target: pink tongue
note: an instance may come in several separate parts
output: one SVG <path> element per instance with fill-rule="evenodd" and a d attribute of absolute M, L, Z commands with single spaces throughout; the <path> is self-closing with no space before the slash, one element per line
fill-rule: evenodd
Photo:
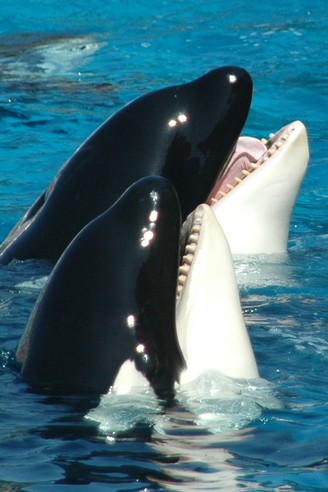
<path fill-rule="evenodd" d="M 247 161 L 249 163 L 258 161 L 267 149 L 265 144 L 259 140 L 253 137 L 244 136 L 239 138 L 236 147 L 235 151 L 233 155 L 229 164 L 229 169 L 232 165 L 234 167 L 238 165 L 240 169 L 247 169 L 244 167 L 239 165 L 239 161 Z"/>
<path fill-rule="evenodd" d="M 230 160 L 226 169 L 217 182 L 212 191 L 207 202 L 210 202 L 210 197 L 219 198 L 219 191 L 225 192 L 229 191 L 225 184 L 235 185 L 235 177 L 242 177 L 242 170 L 252 170 L 250 164 L 258 161 L 267 149 L 266 145 L 256 138 L 244 136 L 238 139 L 235 151 Z"/>

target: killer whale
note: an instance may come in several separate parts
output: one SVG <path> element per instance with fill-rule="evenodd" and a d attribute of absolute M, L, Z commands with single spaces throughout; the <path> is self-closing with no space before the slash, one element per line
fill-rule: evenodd
<path fill-rule="evenodd" d="M 205 201 L 218 175 L 233 151 L 248 114 L 252 96 L 252 78 L 243 68 L 228 66 L 215 69 L 189 83 L 160 89 L 145 95 L 129 103 L 103 123 L 76 151 L 60 170 L 46 190 L 36 201 L 4 240 L 0 248 L 0 264 L 7 264 L 13 259 L 48 259 L 55 262 L 78 232 L 88 223 L 109 208 L 130 185 L 141 178 L 150 175 L 160 175 L 167 178 L 173 183 L 180 201 L 183 220 L 200 203 Z"/>
<path fill-rule="evenodd" d="M 294 121 L 283 127 L 275 133 L 270 135 L 269 139 L 260 141 L 252 137 L 239 137 L 236 150 L 224 172 L 219 178 L 208 201 L 223 229 L 231 250 L 232 254 L 277 254 L 286 253 L 292 212 L 309 162 L 309 147 L 306 129 L 303 123 L 299 121 Z"/>
<path fill-rule="evenodd" d="M 119 394 L 137 386 L 150 385 L 158 396 L 173 395 L 176 385 L 190 382 L 207 370 L 215 370 L 232 378 L 257 378 L 258 374 L 255 358 L 243 318 L 231 254 L 225 237 L 210 207 L 202 204 L 187 219 L 180 234 L 180 208 L 174 187 L 163 177 L 147 177 L 132 185 L 112 207 L 90 223 L 77 235 L 56 264 L 43 291 L 40 295 L 16 352 L 16 358 L 22 365 L 21 376 L 33 386 L 48 391 L 75 393 L 105 393 L 113 387 Z M 180 256 L 182 263 L 178 269 Z"/>
<path fill-rule="evenodd" d="M 43 391 L 66 393 L 106 393 L 117 379 L 131 385 L 141 384 L 148 381 L 158 396 L 172 392 L 185 363 L 177 340 L 175 322 L 175 296 L 178 262 L 181 215 L 178 199 L 174 188 L 167 179 L 160 177 L 147 177 L 133 184 L 111 208 L 92 221 L 76 236 L 55 266 L 37 301 L 16 353 L 17 362 L 22 363 L 21 374 L 26 381 Z"/>

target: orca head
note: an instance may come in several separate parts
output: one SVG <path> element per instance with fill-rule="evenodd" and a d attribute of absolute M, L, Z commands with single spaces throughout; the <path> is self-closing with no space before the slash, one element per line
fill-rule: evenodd
<path fill-rule="evenodd" d="M 220 67 L 189 83 L 168 87 L 151 92 L 129 103 L 103 123 L 76 151 L 59 171 L 46 190 L 11 231 L 0 247 L 0 263 L 7 264 L 13 259 L 41 258 L 56 261 L 79 231 L 87 224 L 110 207 L 131 184 L 144 177 L 158 175 L 168 178 L 176 189 L 181 207 L 183 220 L 200 203 L 205 201 L 219 173 L 231 155 L 247 118 L 252 96 L 252 79 L 244 69 L 237 67 Z"/>
<path fill-rule="evenodd" d="M 177 295 L 176 322 L 179 342 L 187 364 L 187 369 L 181 373 L 181 383 L 191 382 L 207 370 L 215 370 L 227 376 L 235 378 L 258 378 L 258 371 L 253 351 L 243 317 L 233 263 L 228 243 L 211 207 L 203 203 L 189 216 L 182 227 L 181 241 L 181 253 L 182 259 L 179 272 Z"/>
<path fill-rule="evenodd" d="M 309 149 L 306 129 L 302 122 L 294 121 L 270 136 L 268 140 L 261 141 L 251 137 L 240 137 L 235 152 L 224 172 L 220 175 L 208 201 L 223 229 L 233 254 L 252 254 L 283 253 L 287 252 L 287 243 L 291 216 L 307 167 L 309 159 Z"/>
<path fill-rule="evenodd" d="M 166 112 L 163 106 L 162 112 L 164 116 L 163 125 L 161 132 L 163 137 L 168 140 L 166 158 L 160 173 L 171 181 L 175 187 L 180 201 L 183 221 L 195 209 L 197 205 L 205 201 L 217 177 L 230 158 L 247 118 L 251 104 L 253 87 L 252 79 L 246 70 L 239 67 L 225 66 L 211 71 L 192 82 L 168 89 L 166 105 Z"/>
<path fill-rule="evenodd" d="M 132 185 L 112 207 L 87 225 L 75 238 L 58 261 L 38 299 L 25 332 L 18 347 L 16 357 L 22 364 L 21 376 L 31 384 L 44 390 L 66 393 L 104 393 L 114 386 L 129 386 L 148 381 L 159 396 L 171 393 L 184 365 L 184 360 L 177 341 L 175 321 L 175 298 L 178 263 L 181 218 L 179 204 L 174 188 L 167 179 L 160 177 L 148 177 Z"/>

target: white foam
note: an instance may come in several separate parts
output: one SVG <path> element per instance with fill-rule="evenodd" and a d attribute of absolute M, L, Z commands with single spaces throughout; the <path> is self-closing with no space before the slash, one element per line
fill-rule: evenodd
<path fill-rule="evenodd" d="M 16 284 L 15 288 L 26 290 L 41 290 L 44 286 L 48 278 L 48 276 L 42 276 L 42 277 L 35 279 Z"/>
<path fill-rule="evenodd" d="M 134 391 L 124 395 L 113 392 L 103 396 L 98 407 L 90 411 L 86 418 L 97 423 L 101 432 L 106 433 L 109 440 L 114 440 L 117 434 L 130 430 L 138 424 L 150 426 L 160 435 L 170 435 L 183 432 L 190 433 L 201 431 L 215 433 L 220 433 L 242 428 L 254 420 L 260 418 L 263 409 L 281 408 L 282 404 L 275 396 L 273 385 L 260 378 L 247 381 L 234 380 L 223 376 L 215 372 L 209 372 L 204 374 L 195 381 L 178 389 L 176 395 L 176 404 L 166 410 L 161 404 L 154 394 L 151 389 Z"/>

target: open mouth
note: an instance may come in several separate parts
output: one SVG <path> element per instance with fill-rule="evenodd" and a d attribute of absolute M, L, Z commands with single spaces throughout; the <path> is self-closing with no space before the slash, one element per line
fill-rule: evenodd
<path fill-rule="evenodd" d="M 275 133 L 270 134 L 268 139 L 263 138 L 259 139 L 253 137 L 243 136 L 238 139 L 235 151 L 224 170 L 220 175 L 209 196 L 206 203 L 212 205 L 221 199 L 227 194 L 237 187 L 241 182 L 249 177 L 258 169 L 269 161 L 288 141 L 296 127 L 295 123 L 291 123 L 285 126 Z"/>

